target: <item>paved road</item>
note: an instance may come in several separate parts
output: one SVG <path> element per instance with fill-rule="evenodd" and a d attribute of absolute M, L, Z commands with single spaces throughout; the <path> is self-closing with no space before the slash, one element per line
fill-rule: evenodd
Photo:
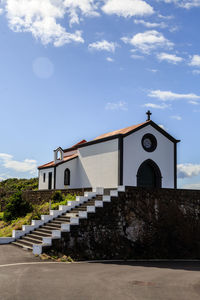
<path fill-rule="evenodd" d="M 0 246 L 0 300 L 24 300 L 41 300 L 45 299 L 74 300 L 105 300 L 109 299 L 122 300 L 130 299 L 137 300 L 172 300 L 176 299 L 181 300 L 193 300 L 200 299 L 200 262 L 120 262 L 98 263 L 77 263 L 73 264 L 40 262 L 38 258 L 33 257 L 31 253 L 15 247 L 11 245 Z"/>

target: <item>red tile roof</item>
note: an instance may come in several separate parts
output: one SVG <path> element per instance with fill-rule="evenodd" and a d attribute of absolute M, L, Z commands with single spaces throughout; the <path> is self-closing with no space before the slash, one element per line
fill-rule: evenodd
<path fill-rule="evenodd" d="M 125 134 L 139 127 L 148 122 L 147 120 L 146 122 L 136 125 L 131 126 L 121 129 L 114 131 L 104 134 L 101 135 L 95 138 L 94 140 L 102 139 L 104 138 L 113 136 L 119 134 Z"/>
<path fill-rule="evenodd" d="M 63 153 L 77 149 L 79 145 L 80 145 L 87 142 L 84 138 L 83 140 L 82 140 L 69 148 L 62 150 L 65 152 Z"/>
<path fill-rule="evenodd" d="M 46 164 L 39 166 L 38 169 L 46 168 L 51 167 L 53 167 L 67 161 L 72 159 L 78 157 L 78 155 L 76 152 L 75 154 L 67 156 L 64 157 L 62 161 L 55 163 L 53 162 L 55 161 L 52 161 Z"/>

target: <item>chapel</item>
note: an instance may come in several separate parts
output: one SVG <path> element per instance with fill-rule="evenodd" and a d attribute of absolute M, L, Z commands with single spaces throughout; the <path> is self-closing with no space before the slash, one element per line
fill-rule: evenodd
<path fill-rule="evenodd" d="M 115 188 L 119 186 L 130 186 L 160 188 L 177 188 L 177 143 L 180 142 L 168 133 L 160 126 L 151 120 L 151 112 L 147 111 L 147 119 L 145 122 L 101 135 L 90 141 L 83 140 L 69 148 L 65 149 L 58 147 L 54 152 L 54 159 L 50 162 L 38 167 L 39 173 L 39 190 L 93 188 L 99 187 L 108 188 Z"/>

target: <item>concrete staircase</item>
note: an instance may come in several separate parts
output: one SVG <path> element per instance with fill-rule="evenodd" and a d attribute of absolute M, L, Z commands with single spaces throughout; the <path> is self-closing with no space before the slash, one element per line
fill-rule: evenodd
<path fill-rule="evenodd" d="M 119 192 L 125 192 L 125 186 L 120 186 L 115 190 L 111 190 L 108 196 L 104 194 L 104 188 L 96 188 L 91 192 L 85 192 L 83 196 L 77 196 L 75 201 L 69 201 L 67 206 L 62 206 L 64 205 L 59 206 L 59 210 L 51 210 L 49 215 L 42 215 L 40 220 L 33 220 L 31 225 L 23 225 L 22 230 L 13 230 L 13 237 L 16 240 L 11 244 L 33 251 L 34 254 L 40 254 L 47 248 L 52 245 L 52 239 L 60 239 L 62 232 L 70 232 L 70 226 L 79 225 L 79 219 L 87 219 L 89 213 L 95 213 L 96 207 L 103 207 L 105 202 L 110 202 L 112 197 L 117 197 Z"/>

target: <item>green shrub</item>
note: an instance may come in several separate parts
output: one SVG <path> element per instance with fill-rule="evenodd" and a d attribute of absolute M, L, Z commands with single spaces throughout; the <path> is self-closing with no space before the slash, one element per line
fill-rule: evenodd
<path fill-rule="evenodd" d="M 76 195 L 74 194 L 69 194 L 71 193 L 67 194 L 64 198 L 65 201 L 72 201 L 76 200 Z"/>
<path fill-rule="evenodd" d="M 19 217 L 24 217 L 27 213 L 32 212 L 33 208 L 31 204 L 25 200 L 22 199 L 22 192 L 17 192 L 11 196 L 5 208 L 3 219 L 6 222 L 16 219 Z"/>
<path fill-rule="evenodd" d="M 55 210 L 59 209 L 59 205 L 67 205 L 68 201 L 69 200 L 64 200 L 62 201 L 57 203 L 53 203 L 51 206 L 52 211 L 53 210 Z"/>
<path fill-rule="evenodd" d="M 0 221 L 4 220 L 3 219 L 3 217 L 4 213 L 2 212 L 0 212 Z"/>
<path fill-rule="evenodd" d="M 61 202 L 65 199 L 64 198 L 61 192 L 62 191 L 55 191 L 52 196 L 52 203 L 56 203 Z"/>

